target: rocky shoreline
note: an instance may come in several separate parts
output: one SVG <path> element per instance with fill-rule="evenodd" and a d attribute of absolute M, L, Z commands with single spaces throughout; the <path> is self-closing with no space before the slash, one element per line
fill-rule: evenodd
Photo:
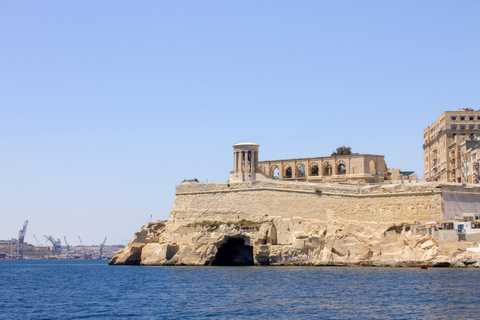
<path fill-rule="evenodd" d="M 171 241 L 175 236 L 169 233 L 168 223 L 158 222 L 149 224 L 136 233 L 134 238 L 127 246 L 116 253 L 108 264 L 115 265 L 187 265 L 194 266 L 217 265 L 259 265 L 282 266 L 326 266 L 371 267 L 480 267 L 480 254 L 460 248 L 453 249 L 458 243 L 440 244 L 428 234 L 415 234 L 415 226 L 404 226 L 387 231 L 379 232 L 383 226 L 365 224 L 361 226 L 337 222 L 329 227 L 332 232 L 315 236 L 298 237 L 290 244 L 265 244 L 270 238 L 274 226 L 271 221 L 261 223 L 243 222 L 224 224 L 203 222 L 174 231 L 188 235 L 189 243 Z M 225 248 L 232 239 L 238 242 L 229 248 Z M 221 263 L 222 255 L 228 257 L 226 263 Z M 464 248 L 467 243 L 460 243 Z"/>

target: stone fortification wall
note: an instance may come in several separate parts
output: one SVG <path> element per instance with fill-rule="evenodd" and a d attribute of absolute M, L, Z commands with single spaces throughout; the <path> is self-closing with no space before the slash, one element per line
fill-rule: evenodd
<path fill-rule="evenodd" d="M 273 190 L 278 189 L 283 189 L 295 191 L 304 191 L 313 192 L 317 189 L 321 190 L 323 194 L 336 194 L 355 195 L 378 196 L 384 193 L 432 193 L 432 191 L 439 192 L 438 184 L 432 183 L 418 183 L 396 184 L 374 184 L 370 185 L 358 184 L 325 183 L 299 182 L 293 182 L 270 179 L 271 180 L 246 182 L 238 183 L 204 183 L 192 182 L 182 183 L 176 187 L 176 194 L 211 192 L 222 192 L 239 191 L 247 189 L 270 188 Z"/>
<path fill-rule="evenodd" d="M 324 184 L 257 181 L 243 183 L 217 184 L 185 183 L 177 186 L 175 201 L 172 212 L 172 217 L 176 219 L 225 221 L 225 219 L 243 218 L 251 220 L 257 220 L 261 217 L 276 216 L 285 219 L 291 219 L 295 217 L 324 221 L 335 220 L 390 223 L 437 221 L 441 219 L 441 193 L 437 191 L 430 185 L 420 185 L 402 186 L 401 191 L 394 185 L 380 186 L 332 185 Z"/>

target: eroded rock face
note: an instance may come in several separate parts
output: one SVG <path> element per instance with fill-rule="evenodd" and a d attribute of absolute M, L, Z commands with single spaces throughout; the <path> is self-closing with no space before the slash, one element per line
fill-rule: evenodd
<path fill-rule="evenodd" d="M 227 223 L 204 221 L 180 227 L 179 233 L 174 229 L 169 231 L 168 224 L 160 222 L 149 224 L 136 233 L 134 239 L 123 249 L 116 254 L 109 264 L 158 265 L 338 265 L 381 266 L 414 266 L 427 265 L 431 266 L 480 267 L 480 254 L 461 250 L 452 250 L 452 244 L 442 245 L 428 234 L 416 232 L 414 226 L 398 226 L 376 223 L 324 222 L 321 233 L 296 231 L 289 234 L 289 242 L 277 243 L 277 228 L 272 218 L 268 221 Z M 307 226 L 313 223 L 296 218 L 295 223 Z M 283 221 L 289 226 L 292 221 Z M 171 238 L 181 240 L 173 242 Z M 322 224 L 320 220 L 315 224 Z"/>

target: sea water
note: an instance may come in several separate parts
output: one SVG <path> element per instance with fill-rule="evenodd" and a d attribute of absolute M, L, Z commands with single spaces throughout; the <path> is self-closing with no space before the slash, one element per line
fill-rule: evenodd
<path fill-rule="evenodd" d="M 431 268 L 424 270 L 417 268 L 327 267 L 162 267 L 126 266 L 109 266 L 106 261 L 0 261 L 0 319 L 266 319 L 480 319 L 480 269 Z"/>

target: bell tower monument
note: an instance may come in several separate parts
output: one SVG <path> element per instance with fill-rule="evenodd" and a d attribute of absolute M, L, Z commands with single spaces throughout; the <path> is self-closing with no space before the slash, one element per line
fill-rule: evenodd
<path fill-rule="evenodd" d="M 233 146 L 234 150 L 234 171 L 230 174 L 229 181 L 231 182 L 256 181 L 256 174 L 258 170 L 258 153 L 259 145 L 254 143 L 248 142 L 243 142 Z"/>

